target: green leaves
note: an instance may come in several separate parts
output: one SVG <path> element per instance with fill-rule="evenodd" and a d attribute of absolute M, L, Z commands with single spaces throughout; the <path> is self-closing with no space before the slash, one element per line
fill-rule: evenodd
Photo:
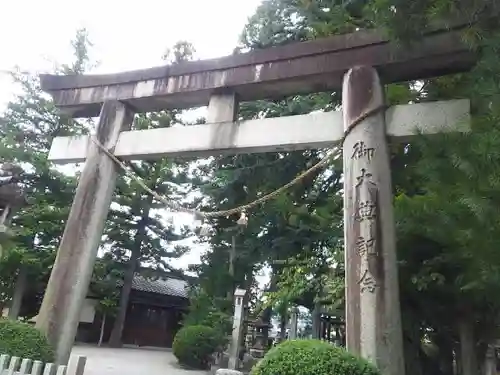
<path fill-rule="evenodd" d="M 213 328 L 222 336 L 226 337 L 231 334 L 232 326 L 232 316 L 223 311 L 230 311 L 231 307 L 231 301 L 223 300 L 218 301 L 201 289 L 194 287 L 190 292 L 190 304 L 189 311 L 183 321 L 184 326 L 197 325 L 207 326 Z"/>
<path fill-rule="evenodd" d="M 307 375 L 311 374 L 324 375 L 376 375 L 380 373 L 371 363 L 364 359 L 356 357 L 349 353 L 343 348 L 333 346 L 331 343 L 317 340 L 287 340 L 272 348 L 265 356 L 251 371 L 250 375 Z"/>
<path fill-rule="evenodd" d="M 154 208 L 158 202 L 134 181 L 122 174 L 118 180 L 113 203 L 108 219 L 105 231 L 105 241 L 117 261 L 126 263 L 132 251 L 140 250 L 139 264 L 147 264 L 151 267 L 163 270 L 170 270 L 167 258 L 178 258 L 188 251 L 187 247 L 175 245 L 175 242 L 192 235 L 186 228 L 176 228 Z M 185 186 L 191 182 L 184 171 L 186 165 L 181 161 L 175 161 L 168 158 L 156 161 L 142 161 L 129 163 L 129 168 L 153 190 L 165 198 L 181 201 L 186 195 Z M 181 123 L 180 112 L 175 110 L 154 113 L 137 114 L 132 129 L 150 129 L 166 127 Z M 183 51 L 184 47 L 178 45 L 179 50 Z"/>
<path fill-rule="evenodd" d="M 436 0 L 312 1 L 275 0 L 263 2 L 243 32 L 242 43 L 248 48 L 259 48 L 350 31 L 356 28 L 384 28 L 397 44 L 408 47 L 436 22 L 443 24 L 459 19 L 479 21 L 464 30 L 463 38 L 478 55 L 478 65 L 470 72 L 425 80 L 386 85 L 386 97 L 390 104 L 469 98 L 472 104 L 472 132 L 468 134 L 452 134 L 415 138 L 410 144 L 390 145 L 397 227 L 402 309 L 416 343 L 425 336 L 444 353 L 455 344 L 455 311 L 473 315 L 476 321 L 491 321 L 490 332 L 494 328 L 500 308 L 500 301 L 492 291 L 499 287 L 500 257 L 498 250 L 500 206 L 500 134 L 498 126 L 500 118 L 500 38 L 498 17 L 493 17 L 493 2 Z M 310 300 L 319 296 L 335 303 L 342 300 L 342 208 L 339 173 L 332 169 L 305 181 L 250 215 L 250 225 L 238 249 L 243 252 L 242 243 L 253 249 L 244 259 L 254 264 L 271 263 L 273 275 L 277 276 L 277 287 L 266 295 L 268 305 Z M 224 177 L 218 181 L 219 196 L 215 190 L 208 193 L 214 202 L 224 202 L 224 207 L 243 203 L 290 180 L 294 173 L 315 160 L 320 154 L 308 151 L 218 159 L 213 169 L 224 169 Z M 242 105 L 242 118 L 282 116 L 338 107 L 339 93 L 265 101 Z M 214 222 L 218 231 L 211 241 L 222 249 L 230 242 L 221 229 L 229 225 L 225 219 Z M 225 258 L 214 251 L 205 266 L 205 276 L 224 271 L 217 267 Z M 240 265 L 236 280 L 243 280 L 245 265 Z M 266 171 L 256 167 L 270 163 Z M 241 186 L 246 186 L 247 194 L 241 193 Z"/>
<path fill-rule="evenodd" d="M 51 363 L 54 358 L 54 352 L 47 339 L 44 335 L 33 326 L 27 323 L 23 323 L 16 321 L 9 320 L 2 318 L 0 320 L 0 352 L 23 359 L 27 358 L 36 361 L 41 361 L 45 363 Z"/>
<path fill-rule="evenodd" d="M 41 90 L 37 76 L 16 71 L 11 74 L 14 82 L 22 91 L 14 100 L 9 103 L 5 112 L 0 117 L 0 159 L 4 162 L 12 162 L 21 166 L 25 172 L 21 183 L 26 193 L 28 205 L 20 210 L 13 219 L 12 228 L 14 235 L 11 245 L 15 248 L 16 262 L 11 257 L 0 259 L 0 278 L 3 281 L 11 280 L 21 265 L 27 267 L 30 274 L 34 275 L 30 284 L 28 293 L 39 293 L 43 291 L 57 247 L 61 237 L 72 200 L 76 182 L 75 178 L 62 174 L 46 159 L 53 137 L 61 135 L 81 134 L 87 131 L 86 121 L 78 122 L 59 114 L 52 102 Z M 75 51 L 75 60 L 70 66 L 64 66 L 64 71 L 69 74 L 81 74 L 89 60 L 87 54 L 88 39 L 84 30 L 79 30 L 73 44 Z M 9 293 L 2 293 L 2 304 L 10 301 L 12 288 Z"/>
<path fill-rule="evenodd" d="M 204 370 L 210 367 L 211 357 L 221 343 L 219 333 L 212 327 L 200 325 L 194 325 L 181 328 L 176 334 L 173 345 L 173 353 L 178 360 L 180 364 L 195 368 Z"/>

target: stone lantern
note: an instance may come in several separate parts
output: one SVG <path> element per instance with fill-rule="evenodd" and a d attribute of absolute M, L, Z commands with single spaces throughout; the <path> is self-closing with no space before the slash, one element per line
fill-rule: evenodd
<path fill-rule="evenodd" d="M 19 167 L 10 163 L 3 163 L 0 168 L 0 252 L 1 250 L 1 244 L 3 243 L 9 238 L 10 234 L 8 226 L 12 218 L 17 210 L 26 204 L 26 200 L 22 190 L 18 183 L 23 172 L 22 168 Z"/>
<path fill-rule="evenodd" d="M 263 358 L 268 349 L 269 343 L 268 345 L 269 335 L 269 330 L 273 326 L 269 323 L 260 317 L 250 323 L 253 331 L 254 339 L 253 345 L 250 349 L 250 354 L 255 358 Z"/>

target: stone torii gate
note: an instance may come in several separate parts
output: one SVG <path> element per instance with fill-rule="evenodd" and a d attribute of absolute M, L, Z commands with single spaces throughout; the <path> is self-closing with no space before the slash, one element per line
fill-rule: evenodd
<path fill-rule="evenodd" d="M 379 75 L 384 83 L 419 79 L 468 70 L 475 64 L 475 57 L 460 40 L 460 26 L 450 30 L 435 30 L 409 49 L 396 48 L 378 31 L 363 31 L 220 58 L 109 75 L 58 76 L 46 75 L 41 76 L 42 89 L 50 93 L 59 109 L 74 117 L 99 116 L 96 139 L 107 149 L 123 160 L 153 159 L 162 157 L 215 155 L 331 147 L 343 140 L 345 209 L 346 305 L 347 349 L 372 360 L 385 374 L 404 375 L 404 366 L 390 172 L 386 136 L 395 141 L 406 141 L 419 130 L 424 133 L 466 130 L 470 103 L 466 100 L 395 106 L 386 110 Z M 37 322 L 56 349 L 57 363 L 66 363 L 75 337 L 81 307 L 87 291 L 118 171 L 114 162 L 87 136 L 55 138 L 48 158 L 56 163 L 85 162 Z M 238 122 L 238 102 L 339 89 L 343 83 L 343 111 Z M 134 113 L 173 108 L 189 108 L 208 104 L 208 124 L 176 128 L 130 131 Z"/>

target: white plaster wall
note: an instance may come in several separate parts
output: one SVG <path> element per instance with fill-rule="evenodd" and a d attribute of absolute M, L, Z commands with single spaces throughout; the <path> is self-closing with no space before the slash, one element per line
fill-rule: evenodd
<path fill-rule="evenodd" d="M 91 323 L 94 321 L 95 313 L 95 309 L 97 302 L 96 300 L 90 299 L 85 299 L 84 302 L 80 315 L 80 322 L 85 323 Z"/>

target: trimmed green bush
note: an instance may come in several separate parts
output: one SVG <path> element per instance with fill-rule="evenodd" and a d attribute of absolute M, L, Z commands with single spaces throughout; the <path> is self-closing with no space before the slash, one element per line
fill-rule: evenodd
<path fill-rule="evenodd" d="M 344 348 L 336 347 L 329 343 L 317 340 L 289 340 L 281 343 L 269 351 L 261 361 L 256 364 L 250 374 L 253 375 L 380 375 L 380 373 L 372 364 L 365 360 L 348 353 Z"/>
<path fill-rule="evenodd" d="M 219 342 L 219 336 L 214 328 L 200 325 L 194 325 L 181 328 L 175 336 L 173 344 L 173 353 L 180 364 L 199 369 L 205 369 L 209 368 L 213 353 L 215 352 Z"/>
<path fill-rule="evenodd" d="M 37 329 L 33 326 L 25 323 L 6 319 L 0 319 L 0 354 L 7 354 L 13 356 L 46 362 L 52 362 L 54 359 L 54 354 L 53 349 L 48 342 L 45 336 Z"/>

